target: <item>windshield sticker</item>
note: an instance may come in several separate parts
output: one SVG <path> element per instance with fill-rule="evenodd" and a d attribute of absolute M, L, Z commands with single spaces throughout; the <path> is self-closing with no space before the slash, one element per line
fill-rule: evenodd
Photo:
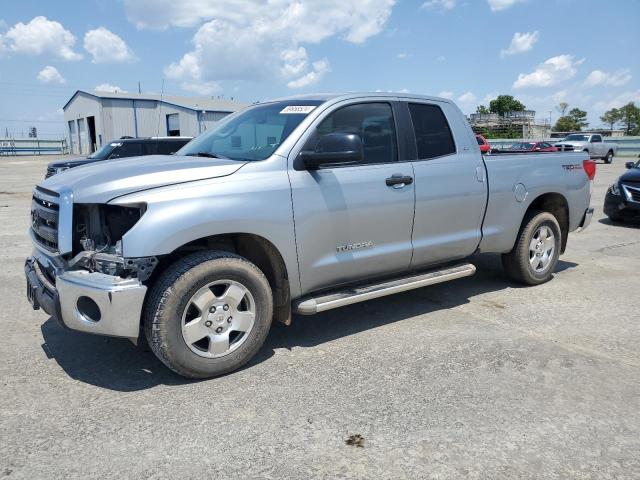
<path fill-rule="evenodd" d="M 290 106 L 286 106 L 282 111 L 281 109 L 280 114 L 307 114 L 309 113 L 317 107 L 315 106 L 292 105 Z"/>

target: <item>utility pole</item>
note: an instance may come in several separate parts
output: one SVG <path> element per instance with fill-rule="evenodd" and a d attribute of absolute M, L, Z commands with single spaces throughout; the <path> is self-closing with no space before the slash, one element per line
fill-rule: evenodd
<path fill-rule="evenodd" d="M 138 93 L 141 94 L 141 84 L 139 80 L 138 83 Z"/>

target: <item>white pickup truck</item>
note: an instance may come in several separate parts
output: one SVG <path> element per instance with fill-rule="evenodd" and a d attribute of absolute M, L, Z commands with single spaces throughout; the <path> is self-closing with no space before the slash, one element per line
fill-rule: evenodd
<path fill-rule="evenodd" d="M 562 151 L 580 151 L 587 152 L 591 159 L 601 159 L 608 164 L 612 163 L 614 157 L 617 153 L 618 146 L 613 143 L 603 141 L 602 135 L 598 134 L 593 134 L 585 133 L 583 134 L 570 134 L 558 143 L 554 145 Z"/>

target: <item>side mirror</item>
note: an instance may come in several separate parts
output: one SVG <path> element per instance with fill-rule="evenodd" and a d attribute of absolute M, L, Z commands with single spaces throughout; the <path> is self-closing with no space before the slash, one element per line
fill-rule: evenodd
<path fill-rule="evenodd" d="M 633 161 L 629 162 L 626 162 L 625 165 L 626 169 L 629 169 L 634 168 L 635 164 L 635 162 L 631 162 Z"/>
<path fill-rule="evenodd" d="M 347 133 L 330 133 L 320 137 L 314 151 L 308 150 L 300 152 L 300 156 L 306 168 L 311 170 L 320 168 L 322 166 L 355 164 L 362 161 L 363 157 L 363 146 L 361 138 L 357 134 Z"/>

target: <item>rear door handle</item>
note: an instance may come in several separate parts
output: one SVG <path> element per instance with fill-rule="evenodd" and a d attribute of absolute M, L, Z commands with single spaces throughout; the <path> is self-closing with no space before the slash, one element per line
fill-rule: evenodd
<path fill-rule="evenodd" d="M 404 176 L 399 174 L 395 174 L 390 177 L 386 178 L 386 185 L 397 189 L 413 183 L 413 178 L 410 176 Z"/>

